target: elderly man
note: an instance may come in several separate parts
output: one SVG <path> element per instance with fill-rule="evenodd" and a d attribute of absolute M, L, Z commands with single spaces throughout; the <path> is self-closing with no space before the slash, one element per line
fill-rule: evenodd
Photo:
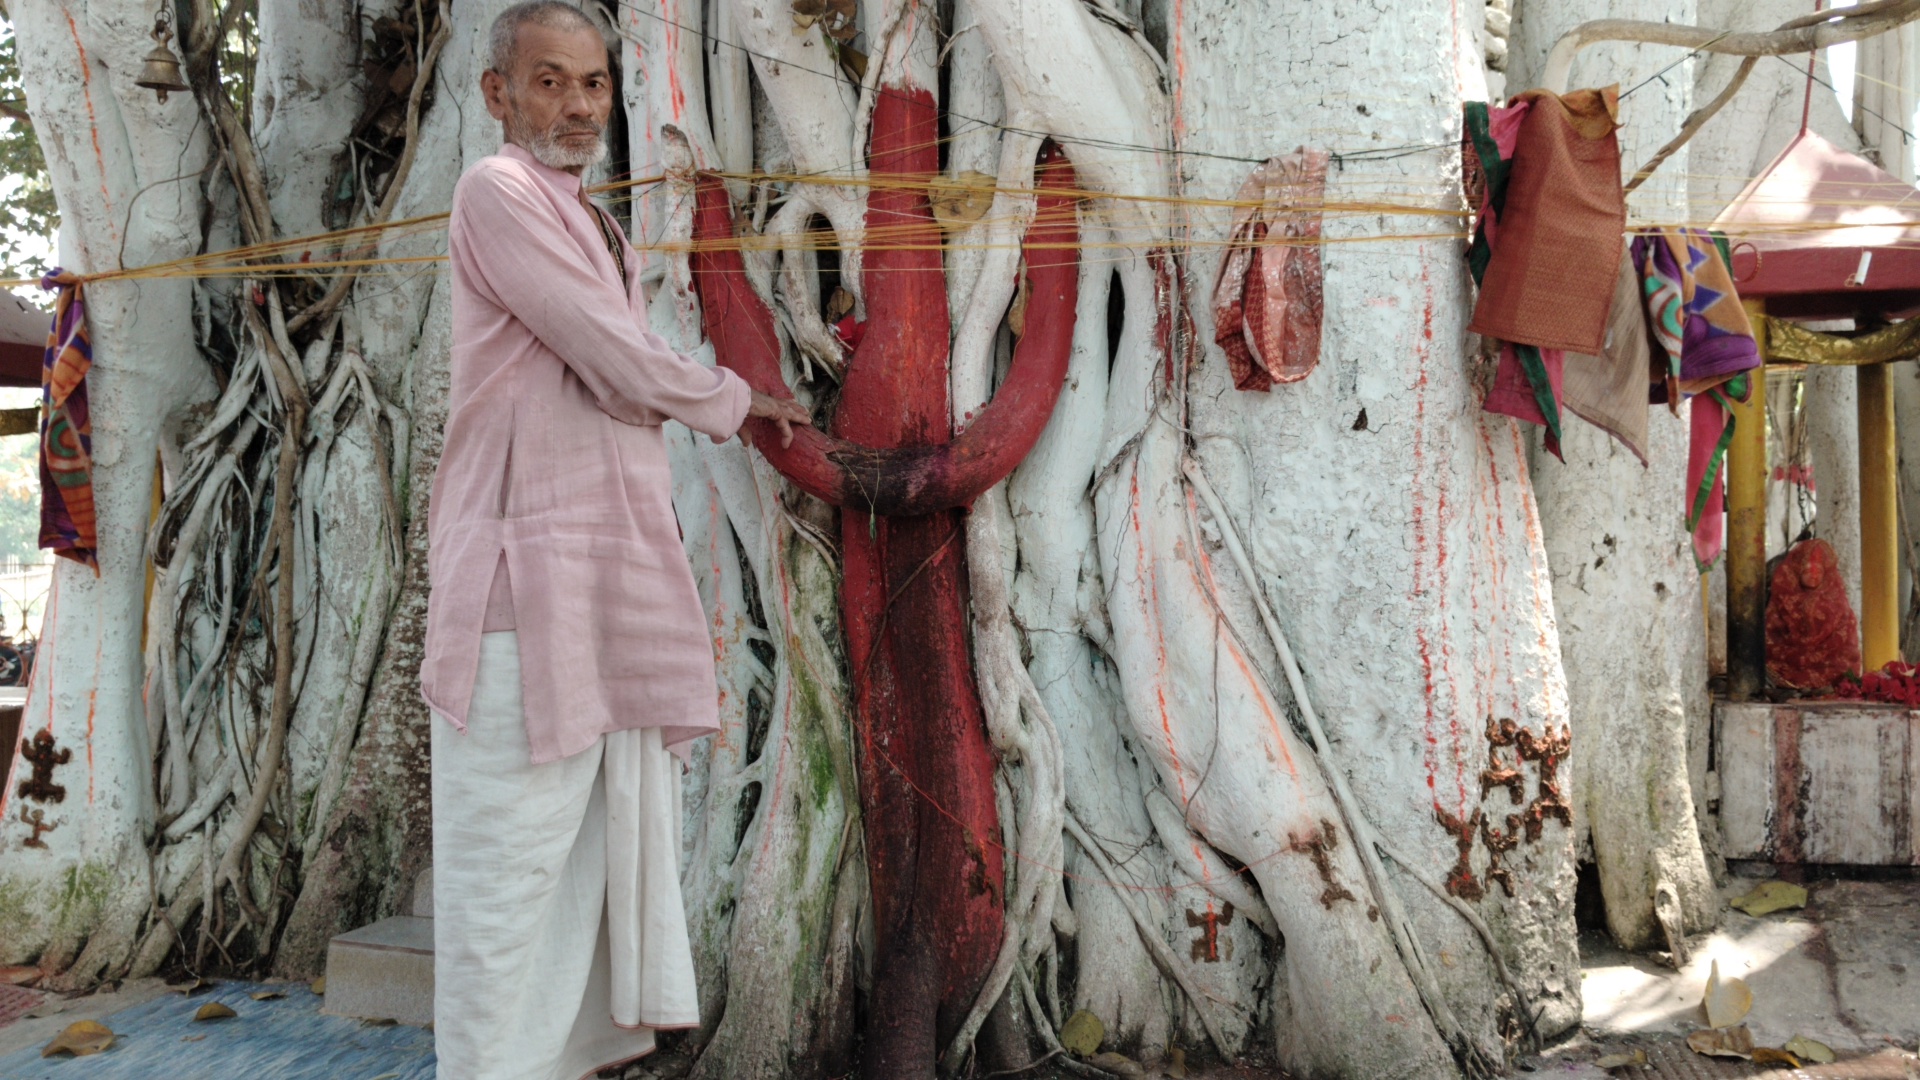
<path fill-rule="evenodd" d="M 615 222 L 583 194 L 582 171 L 602 159 L 614 87 L 604 38 L 575 7 L 549 0 L 512 6 L 495 21 L 482 86 L 489 113 L 504 124 L 504 147 L 465 173 L 455 192 L 450 229 L 453 319 L 451 408 L 429 516 L 431 591 L 422 691 L 431 707 L 436 939 L 436 1040 L 441 1080 L 574 1080 L 651 1052 L 656 1029 L 697 1025 L 699 1017 L 677 871 L 679 749 L 717 726 L 717 690 L 705 622 L 675 521 L 662 423 L 672 418 L 719 441 L 734 436 L 748 415 L 772 419 L 786 440 L 808 413 L 795 403 L 752 392 L 739 377 L 678 355 L 648 329 L 635 252 Z"/>

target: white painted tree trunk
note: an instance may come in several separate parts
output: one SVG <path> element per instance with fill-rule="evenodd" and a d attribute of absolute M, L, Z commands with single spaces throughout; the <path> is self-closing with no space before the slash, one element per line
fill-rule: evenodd
<path fill-rule="evenodd" d="M 1112 1049 L 1276 1060 L 1309 1077 L 1435 1077 L 1499 1061 L 1527 1015 L 1548 1035 L 1578 1021 L 1572 831 L 1553 819 L 1509 849 L 1470 829 L 1465 856 L 1443 822 L 1481 815 L 1506 838 L 1507 793 L 1482 787 L 1504 719 L 1547 741 L 1571 721 L 1555 607 L 1559 532 L 1541 519 L 1520 431 L 1481 412 L 1464 329 L 1471 294 L 1457 242 L 1422 238 L 1447 218 L 1338 208 L 1389 199 L 1422 211 L 1457 212 L 1460 102 L 1483 97 L 1479 16 L 1433 0 L 1378 11 L 1214 3 L 959 0 L 949 27 L 916 0 L 866 5 L 863 83 L 843 75 L 840 48 L 777 0 L 673 0 L 611 7 L 631 175 L 652 179 L 629 204 L 659 331 L 708 360 L 687 259 L 690 166 L 783 174 L 777 182 L 730 179 L 742 226 L 777 242 L 748 256 L 748 275 L 779 312 L 789 380 L 805 399 L 827 399 L 843 350 L 824 324 L 820 257 L 800 241 L 824 219 L 863 319 L 864 145 L 874 95 L 903 73 L 945 90 L 949 169 L 1000 177 L 995 206 L 948 254 L 957 416 L 986 398 L 1004 363 L 1017 237 L 1039 136 L 1058 139 L 1088 191 L 1078 315 L 1067 388 L 1041 442 L 1006 484 L 979 499 L 968 526 L 975 661 L 996 747 L 1012 921 L 993 994 L 1021 1065 L 1079 1008 L 1101 1017 Z M 870 932 L 830 516 L 737 443 L 717 447 L 675 431 L 676 504 L 719 656 L 723 732 L 699 753 L 687 796 L 685 877 L 703 989 L 703 1077 L 844 1075 Z M 424 507 L 445 408 L 446 284 L 430 270 L 362 277 L 335 333 L 304 351 L 309 377 L 365 367 L 305 468 L 300 503 L 314 518 L 296 545 L 304 666 L 273 818 L 292 836 L 278 966 L 310 970 L 330 934 L 401 905 L 426 852 L 424 713 L 414 689 L 424 597 Z M 158 763 L 140 700 L 141 550 L 156 446 L 178 456 L 211 410 L 161 420 L 217 394 L 203 358 L 233 365 L 243 296 L 228 283 L 201 286 L 202 324 L 228 320 L 233 338 L 196 336 L 191 286 L 148 280 L 99 290 L 97 412 L 110 560 L 100 583 L 66 570 L 36 707 L 93 756 L 100 799 L 20 860 L 20 824 L 1 825 L 0 904 L 49 910 L 65 867 L 131 865 L 132 880 L 102 882 L 122 910 L 80 898 L 0 959 L 66 964 L 86 941 L 79 981 L 158 961 L 170 945 L 147 897 L 188 918 L 247 791 L 220 792 L 221 755 Z M 132 193 L 209 156 L 190 100 L 162 109 L 129 87 L 147 17 L 132 0 L 59 0 L 21 17 L 32 106 L 84 133 L 85 70 L 121 125 L 98 166 L 88 141 L 48 140 L 82 270 L 113 265 Z M 1254 163 L 1305 143 L 1344 154 L 1330 179 L 1323 362 L 1310 379 L 1261 396 L 1231 389 L 1207 319 L 1225 207 Z M 336 226 L 342 190 L 358 222 L 374 201 L 339 158 L 368 90 L 357 53 L 376 10 L 266 0 L 254 132 L 277 236 Z M 394 219 L 442 210 L 459 170 L 499 144 L 476 94 L 486 26 L 505 0 L 456 5 Z M 233 185 L 195 180 L 143 194 L 131 265 L 240 242 Z M 1632 660 L 1664 734 L 1681 727 L 1685 645 Z M 140 857 L 169 808 L 140 793 L 157 774 L 173 802 L 211 802 L 210 824 L 163 843 L 150 880 Z M 112 62 L 88 70 L 65 59 L 66 9 Z M 1528 802 L 1572 781 L 1572 764 L 1521 764 Z M 1674 578 L 1650 625 L 1688 625 L 1692 579 Z M 238 713 L 250 748 L 269 728 L 264 700 Z M 437 236 L 393 237 L 394 256 L 435 249 Z M 1640 827 L 1667 843 L 1679 812 Z M 203 618 L 184 638 L 193 647 L 219 630 Z M 1684 793 L 1678 756 L 1658 779 Z"/>
<path fill-rule="evenodd" d="M 0 797 L 0 914 L 10 930 L 0 940 L 0 963 L 36 960 L 53 972 L 74 969 L 84 946 L 102 937 L 131 938 L 146 911 L 149 868 L 142 844 L 154 817 L 142 647 L 146 561 L 141 542 L 149 515 L 158 449 L 173 410 L 207 393 L 210 381 L 195 348 L 191 282 L 179 279 L 93 286 L 87 293 L 93 347 L 94 493 L 102 543 L 100 575 L 65 560 L 59 564 L 43 632 L 50 646 L 35 670 L 22 734 L 49 731 L 72 759 L 53 773 L 66 797 L 44 804 L 21 798 L 11 777 Z M 170 110 L 130 83 L 138 58 L 150 45 L 151 10 L 138 3 L 49 2 L 12 5 L 23 75 L 64 222 L 59 251 L 61 265 L 82 273 L 168 261 L 196 251 L 201 240 L 199 175 L 207 160 L 208 142 L 189 101 L 176 97 Z M 22 820 L 31 812 L 55 827 L 29 848 L 37 829 Z M 91 981 L 102 968 L 91 962 L 79 966 L 77 982 Z M 17 777 L 30 775 L 16 757 Z"/>
<path fill-rule="evenodd" d="M 1610 931 L 1619 943 L 1635 949 L 1665 944 L 1655 907 L 1655 894 L 1664 884 L 1679 902 L 1675 933 L 1703 930 L 1716 920 L 1717 905 L 1695 809 L 1697 792 L 1704 792 L 1709 714 L 1704 617 L 1700 585 L 1685 524 L 1688 427 L 1684 405 L 1677 417 L 1657 406 L 1652 413 L 1645 465 L 1607 433 L 1569 414 L 1563 429 L 1564 463 L 1553 459 L 1534 438 L 1530 457 L 1553 588 L 1575 745 L 1576 830 L 1592 844 Z M 1619 135 L 1625 172 L 1631 173 L 1673 136 L 1691 108 L 1691 74 L 1684 63 L 1662 79 L 1653 78 L 1683 53 L 1654 46 L 1600 46 L 1582 51 L 1570 87 L 1616 84 L 1626 92 Z M 1590 17 L 1695 21 L 1694 5 L 1617 0 L 1600 11 L 1523 4 L 1511 41 L 1508 66 L 1517 86 L 1530 85 L 1556 39 Z M 1684 148 L 1629 201 L 1630 223 L 1688 220 Z"/>

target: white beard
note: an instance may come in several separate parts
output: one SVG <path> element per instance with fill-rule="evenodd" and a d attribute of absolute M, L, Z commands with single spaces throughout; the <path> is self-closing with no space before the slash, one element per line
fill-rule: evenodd
<path fill-rule="evenodd" d="M 528 128 L 517 109 L 510 109 L 506 124 L 507 141 L 523 146 L 540 163 L 549 168 L 565 171 L 590 168 L 603 160 L 609 151 L 603 134 L 597 133 L 593 145 L 585 148 L 569 148 L 552 131 L 532 132 Z"/>
<path fill-rule="evenodd" d="M 555 170 L 586 169 L 598 164 L 607 156 L 608 148 L 604 137 L 596 137 L 592 146 L 578 149 L 568 148 L 551 135 L 543 134 L 532 139 L 524 146 L 542 164 Z"/>

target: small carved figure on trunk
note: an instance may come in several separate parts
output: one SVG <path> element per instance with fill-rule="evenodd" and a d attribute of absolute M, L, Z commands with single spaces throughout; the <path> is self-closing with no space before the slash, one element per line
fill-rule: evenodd
<path fill-rule="evenodd" d="M 29 812 L 28 808 L 21 806 L 18 820 L 34 829 L 33 834 L 22 842 L 24 847 L 48 850 L 48 846 L 41 838 L 42 834 L 57 829 L 58 823 L 48 823 L 44 816 L 44 810 L 36 808 Z"/>
<path fill-rule="evenodd" d="M 32 766 L 32 776 L 18 785 L 17 791 L 21 797 L 39 802 L 62 802 L 66 793 L 65 787 L 52 782 L 53 768 L 71 761 L 73 752 L 67 748 L 56 749 L 54 738 L 49 729 L 43 729 L 30 740 L 22 738 L 20 756 Z"/>

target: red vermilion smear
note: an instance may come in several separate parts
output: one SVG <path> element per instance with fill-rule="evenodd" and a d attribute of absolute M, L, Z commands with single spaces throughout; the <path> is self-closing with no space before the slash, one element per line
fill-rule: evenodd
<path fill-rule="evenodd" d="M 89 131 L 101 178 L 100 191 L 104 207 L 108 210 L 107 221 L 110 232 L 117 233 L 112 224 L 112 201 L 106 179 L 108 172 L 100 142 L 97 115 L 91 93 L 91 75 L 89 59 L 72 14 L 67 12 L 66 18 L 78 53 L 84 99 L 89 119 Z"/>
<path fill-rule="evenodd" d="M 1145 575 L 1148 587 L 1143 603 L 1147 623 L 1154 628 L 1156 669 L 1154 682 L 1157 708 L 1168 759 L 1180 793 L 1182 808 L 1186 806 L 1190 798 L 1176 740 L 1171 728 L 1171 717 L 1165 691 L 1168 676 L 1165 644 L 1159 633 L 1161 623 L 1156 616 L 1159 603 L 1157 592 L 1157 579 L 1151 571 L 1151 561 L 1143 535 L 1138 473 L 1136 468 L 1130 478 L 1129 519 L 1135 542 L 1137 565 Z"/>
<path fill-rule="evenodd" d="M 685 112 L 685 97 L 678 70 L 678 39 L 679 25 L 673 17 L 673 12 L 669 0 L 661 0 L 662 20 L 666 36 L 666 47 L 667 61 L 664 66 L 668 74 L 672 115 L 676 121 L 682 120 Z"/>
<path fill-rule="evenodd" d="M 1440 809 L 1437 794 L 1438 739 L 1436 732 L 1436 691 L 1433 652 L 1425 624 L 1428 585 L 1425 567 L 1428 548 L 1427 511 L 1424 493 L 1426 482 L 1426 397 L 1431 336 L 1431 296 L 1423 316 L 1423 331 L 1415 349 L 1418 365 L 1415 387 L 1416 411 L 1412 448 L 1411 523 L 1414 544 L 1412 588 L 1409 597 L 1415 622 L 1415 638 L 1422 671 L 1424 707 L 1423 730 L 1423 765 L 1434 809 Z"/>
<path fill-rule="evenodd" d="M 1543 542 L 1537 515 L 1537 508 L 1532 497 L 1522 497 L 1521 502 L 1525 515 L 1529 555 L 1529 576 L 1532 588 L 1537 643 L 1544 654 L 1548 647 L 1546 629 L 1550 624 L 1549 605 L 1541 581 L 1537 553 L 1543 550 Z M 1524 449 L 1521 444 L 1518 425 L 1510 423 L 1509 427 L 1515 461 L 1517 485 L 1524 491 L 1529 487 Z"/>

